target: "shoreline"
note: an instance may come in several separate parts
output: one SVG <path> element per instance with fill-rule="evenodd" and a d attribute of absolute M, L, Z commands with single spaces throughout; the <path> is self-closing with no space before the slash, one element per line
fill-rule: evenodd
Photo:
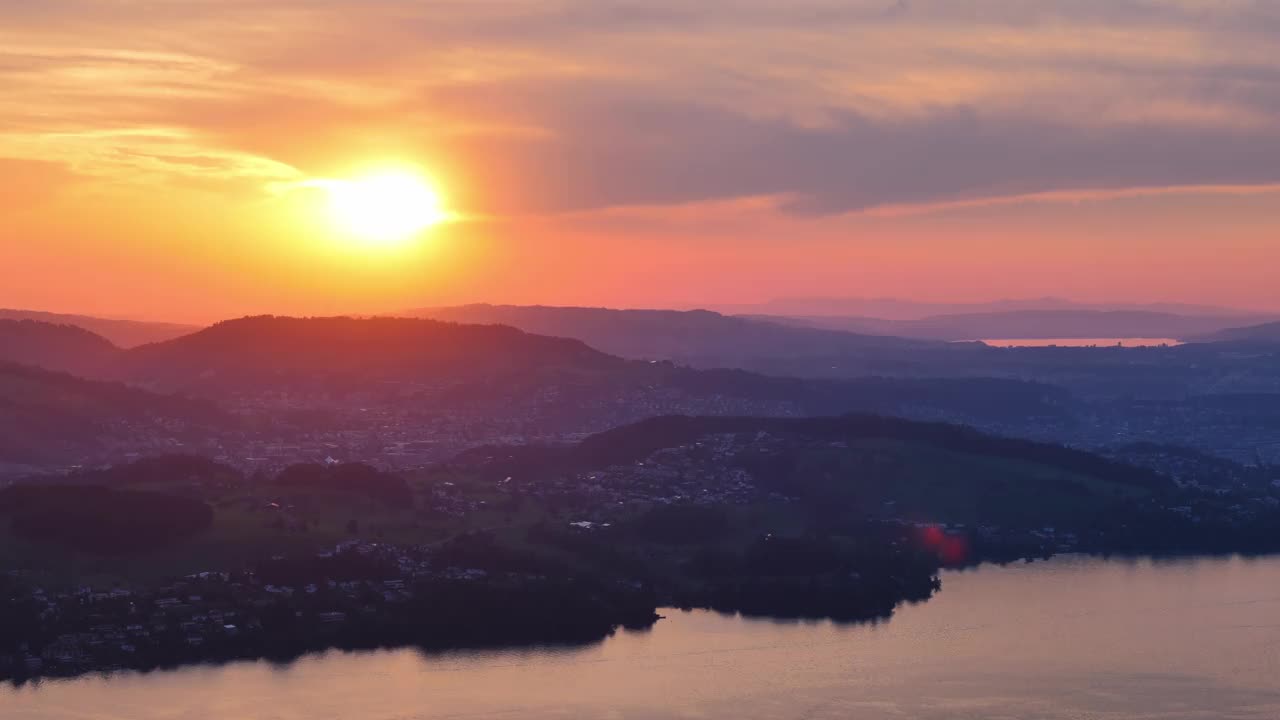
<path fill-rule="evenodd" d="M 838 625 L 864 625 L 890 621 L 901 606 L 926 603 L 944 589 L 945 575 L 974 572 L 986 567 L 1005 568 L 1051 561 L 1067 562 L 1088 561 L 1162 564 L 1183 561 L 1276 557 L 1278 552 L 1112 553 L 1067 552 L 1039 558 L 985 559 L 963 565 L 940 568 L 928 593 L 900 597 L 887 611 L 861 612 L 844 614 L 787 611 L 782 608 L 741 607 L 710 602 L 683 602 L 672 596 L 649 596 L 653 602 L 627 609 L 624 616 L 610 617 L 601 624 L 555 637 L 538 627 L 527 627 L 505 638 L 474 632 L 484 626 L 483 618 L 469 627 L 453 627 L 454 637 L 470 637 L 463 641 L 435 641 L 423 637 L 391 638 L 391 625 L 364 625 L 327 632 L 323 630 L 292 638 L 297 643 L 288 647 L 274 644 L 268 636 L 256 636 L 246 641 L 248 645 L 223 644 L 188 647 L 186 653 L 161 660 L 103 664 L 42 662 L 37 670 L 19 665 L 0 666 L 0 683 L 15 687 L 95 676 L 108 678 L 118 673 L 141 675 L 174 671 L 195 667 L 219 667 L 231 664 L 264 662 L 285 667 L 303 658 L 333 652 L 347 654 L 412 649 L 431 655 L 458 653 L 562 649 L 570 651 L 596 646 L 621 633 L 648 633 L 671 614 L 698 611 L 762 622 L 828 622 Z M 422 632 L 422 628 L 408 631 L 412 635 Z"/>

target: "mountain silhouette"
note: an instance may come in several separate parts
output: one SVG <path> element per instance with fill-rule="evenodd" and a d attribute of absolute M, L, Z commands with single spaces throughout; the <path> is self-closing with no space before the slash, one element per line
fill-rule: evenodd
<path fill-rule="evenodd" d="M 423 319 L 330 317 L 316 318 L 259 316 L 221 322 L 193 334 L 124 351 L 107 371 L 113 377 L 170 388 L 256 386 L 349 378 L 365 382 L 383 380 L 412 380 L 445 384 L 467 380 L 546 371 L 598 371 L 617 366 L 623 362 L 574 340 L 530 335 L 512 327 L 467 325 Z"/>
<path fill-rule="evenodd" d="M 0 362 L 5 362 L 84 374 L 96 374 L 109 364 L 121 351 L 106 339 L 80 327 L 29 320 L 0 319 Z"/>
<path fill-rule="evenodd" d="M 201 326 L 173 323 L 116 319 L 81 315 L 17 309 L 0 309 L 0 319 L 17 320 L 29 320 L 60 325 L 69 325 L 81 328 L 105 338 L 118 347 L 127 348 L 143 344 L 171 339 L 199 330 Z"/>

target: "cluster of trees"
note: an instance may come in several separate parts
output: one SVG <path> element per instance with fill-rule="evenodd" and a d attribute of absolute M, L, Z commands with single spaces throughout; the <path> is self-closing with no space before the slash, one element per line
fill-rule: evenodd
<path fill-rule="evenodd" d="M 215 511 L 209 503 L 249 481 L 238 470 L 204 457 L 189 455 L 162 455 L 107 468 L 81 471 L 58 477 L 36 477 L 0 491 L 0 518 L 6 518 L 17 536 L 30 540 L 48 542 L 87 552 L 114 554 L 147 550 L 186 539 L 212 526 Z M 403 477 L 359 462 L 333 465 L 297 464 L 284 469 L 275 477 L 254 478 L 259 490 L 273 488 L 285 496 L 296 496 L 300 502 L 316 502 L 316 498 L 362 498 L 377 504 L 399 508 L 412 507 L 415 493 Z"/>
<path fill-rule="evenodd" d="M 680 586 L 673 599 L 676 605 L 707 607 L 721 611 L 780 617 L 823 617 L 846 621 L 865 621 L 889 616 L 901 602 L 927 599 L 940 587 L 937 575 L 939 557 L 898 537 L 899 530 L 885 526 L 870 525 L 846 531 L 844 537 L 810 534 L 789 536 L 761 535 L 737 551 L 718 546 L 702 546 L 683 567 L 686 575 L 697 581 Z"/>
<path fill-rule="evenodd" d="M 41 639 L 39 617 L 43 609 L 33 598 L 28 586 L 11 575 L 0 573 L 0 648 L 13 648 L 25 643 L 37 642 Z"/>
<path fill-rule="evenodd" d="M 103 667 L 158 668 L 193 662 L 225 661 L 246 658 L 290 659 L 302 654 L 331 647 L 358 649 L 391 646 L 417 646 L 426 650 L 530 644 L 578 644 L 599 641 L 620 627 L 647 628 L 657 619 L 654 594 L 644 588 L 607 582 L 586 573 L 575 577 L 533 578 L 514 583 L 502 576 L 469 580 L 424 579 L 407 587 L 408 593 L 397 601 L 386 601 L 375 583 L 352 595 L 324 590 L 329 574 L 322 572 L 304 579 L 323 588 L 318 592 L 275 596 L 265 603 L 257 596 L 245 600 L 227 584 L 205 584 L 198 589 L 206 604 L 236 613 L 236 630 L 203 632 L 199 643 L 188 642 L 181 615 L 169 615 L 146 637 L 132 638 L 133 649 L 125 653 L 114 642 L 82 647 L 83 655 L 71 661 L 46 663 L 43 673 L 72 674 Z M 26 588 L 6 587 L 7 578 L 0 576 L 0 655 L 14 653 L 23 644 L 36 655 L 59 635 L 85 631 L 106 620 L 121 623 L 130 616 L 133 600 L 79 605 L 52 617 L 40 617 Z M 28 669 L 20 665 L 0 666 L 0 678 L 26 676 Z"/>
<path fill-rule="evenodd" d="M 364 463 L 343 463 L 332 465 L 324 465 L 312 463 L 303 463 L 289 466 L 280 472 L 273 481 L 275 485 L 285 490 L 307 492 L 329 492 L 366 497 L 394 507 L 407 507 L 413 504 L 413 491 L 403 477 L 392 473 L 384 472 Z"/>
<path fill-rule="evenodd" d="M 555 548 L 558 555 L 574 558 L 576 565 L 597 568 L 627 582 L 640 582 L 655 589 L 661 604 L 782 617 L 828 617 L 852 622 L 887 617 L 900 602 L 927 599 L 938 587 L 939 554 L 911 539 L 909 529 L 885 523 L 845 524 L 837 534 L 808 529 L 792 534 L 774 534 L 759 530 L 768 520 L 721 506 L 674 505 L 657 506 L 605 529 L 580 530 L 561 525 L 540 524 L 529 529 L 529 543 Z"/>
<path fill-rule="evenodd" d="M 77 484 L 107 485 L 113 487 L 136 486 L 164 486 L 196 482 L 201 483 L 218 482 L 231 483 L 243 481 L 243 475 L 236 469 L 203 456 L 180 454 L 167 454 L 144 458 L 125 464 L 75 473 L 69 476 L 70 481 Z"/>
<path fill-rule="evenodd" d="M 0 491 L 0 514 L 12 514 L 12 532 L 25 539 L 48 542 L 78 550 L 106 554 L 135 552 L 164 546 L 203 531 L 213 523 L 213 509 L 201 500 L 155 492 L 117 489 L 91 485 L 26 485 L 13 486 Z"/>

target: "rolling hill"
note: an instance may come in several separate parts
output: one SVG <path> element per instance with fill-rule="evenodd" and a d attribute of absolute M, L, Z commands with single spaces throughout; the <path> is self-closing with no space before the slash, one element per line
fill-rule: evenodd
<path fill-rule="evenodd" d="M 82 374 L 94 374 L 106 367 L 121 351 L 105 338 L 79 327 L 31 320 L 18 320 L 0 319 L 0 361 Z"/>
<path fill-rule="evenodd" d="M 681 416 L 676 415 L 651 418 L 592 435 L 574 445 L 542 449 L 556 472 L 586 470 L 603 466 L 636 463 L 662 449 L 685 445 L 715 434 L 766 433 L 834 441 L 874 438 L 924 444 L 960 452 L 991 455 L 1013 460 L 1041 463 L 1064 470 L 1143 487 L 1164 487 L 1169 481 L 1155 472 L 1140 469 L 1087 452 L 1062 446 L 996 436 L 958 425 L 924 422 L 866 414 L 796 418 Z M 493 448 L 480 448 L 461 454 L 464 460 L 492 453 Z"/>
<path fill-rule="evenodd" d="M 121 353 L 109 370 L 111 376 L 171 389 L 257 388 L 350 380 L 364 384 L 386 380 L 412 380 L 446 385 L 462 381 L 550 371 L 594 372 L 619 367 L 623 362 L 576 341 L 531 335 L 510 327 L 466 325 L 422 319 L 384 318 L 299 318 L 260 316 L 222 322 L 198 332 L 169 341 L 141 346 Z"/>
<path fill-rule="evenodd" d="M 0 319 L 15 320 L 28 320 L 59 325 L 69 325 L 83 329 L 105 338 L 116 346 L 124 348 L 171 339 L 200 330 L 200 326 L 171 323 L 114 319 L 80 315 L 16 309 L 0 309 Z"/>
<path fill-rule="evenodd" d="M 535 335 L 502 325 L 464 325 L 428 319 L 384 318 L 288 318 L 267 316 L 228 321 L 188 336 L 121 352 L 109 368 L 110 376 L 165 391 L 176 391 L 217 399 L 225 392 L 253 393 L 294 389 L 335 395 L 374 392 L 384 402 L 484 417 L 523 417 L 545 429 L 600 428 L 657 414 L 676 412 L 806 415 L 859 411 L 947 419 L 1007 422 L 1049 418 L 1061 421 L 1072 401 L 1070 394 L 1045 385 L 1011 380 L 866 377 L 834 380 L 773 377 L 740 370 L 690 368 L 669 363 L 627 360 L 595 350 L 578 340 Z"/>
<path fill-rule="evenodd" d="M 169 437 L 229 423 L 229 419 L 211 404 L 178 397 L 155 394 L 116 383 L 91 381 L 47 370 L 0 363 L 0 463 L 25 464 L 47 462 L 66 464 L 92 457 L 105 446 L 134 440 L 140 437 Z"/>
<path fill-rule="evenodd" d="M 596 474 L 617 467 L 619 475 L 700 478 L 737 469 L 745 470 L 756 485 L 811 506 L 813 510 L 878 515 L 890 503 L 897 513 L 926 522 L 999 524 L 1033 528 L 1057 522 L 1085 523 L 1133 500 L 1177 490 L 1172 480 L 1157 473 L 1065 447 L 993 436 L 959 426 L 862 415 L 834 417 L 788 418 L 671 416 L 654 418 L 593 435 L 574 445 L 558 447 L 482 447 L 459 456 L 453 463 L 488 478 L 531 478 L 540 483 L 565 475 Z"/>
<path fill-rule="evenodd" d="M 418 414 L 427 412 L 488 427 L 497 421 L 542 434 L 589 432 L 650 416 L 670 413 L 800 415 L 865 412 L 979 423 L 997 427 L 1025 421 L 1055 424 L 1070 422 L 1071 394 L 1049 386 L 1010 379 L 879 377 L 825 379 L 772 376 L 732 369 L 698 369 L 669 363 L 627 360 L 600 352 L 577 340 L 534 335 L 501 325 L 465 325 L 426 319 L 384 318 L 294 318 L 265 316 L 228 321 L 177 339 L 121 350 L 77 328 L 27 323 L 45 334 L 69 334 L 99 351 L 74 354 L 83 376 L 135 385 L 157 392 L 187 394 L 222 404 L 235 394 L 249 405 L 234 405 L 268 423 L 299 409 L 341 413 L 371 407 Z M 41 426 L 51 436 L 83 446 L 89 432 L 51 422 Z M 110 426 L 118 414 L 90 405 L 89 415 Z M 327 414 L 297 419 L 314 429 L 335 419 Z"/>
<path fill-rule="evenodd" d="M 1280 322 L 1273 322 L 1263 324 L 1229 328 L 1191 338 L 1195 342 L 1258 344 L 1275 344 L 1280 343 Z"/>

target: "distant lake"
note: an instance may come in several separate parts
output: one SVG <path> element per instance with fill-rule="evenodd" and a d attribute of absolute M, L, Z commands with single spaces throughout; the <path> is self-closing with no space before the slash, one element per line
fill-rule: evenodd
<path fill-rule="evenodd" d="M 322 654 L 285 665 L 254 662 L 153 673 L 90 677 L 0 689 L 0 715 L 6 720 L 312 720 L 579 719 L 662 720 L 682 718 L 769 720 L 1012 719 L 1274 720 L 1280 716 L 1280 559 L 1204 559 L 1164 562 L 1125 562 L 1066 557 L 1044 562 L 947 573 L 940 594 L 926 603 L 902 608 L 890 621 L 876 625 L 778 622 L 673 610 L 649 632 L 626 632 L 586 648 L 467 652 L 427 655 L 411 650 Z"/>
<path fill-rule="evenodd" d="M 1169 338 L 1146 338 L 1138 337 L 1116 338 L 1070 338 L 1036 339 L 1031 338 L 1017 339 L 982 339 L 981 342 L 996 347 L 1088 347 L 1092 346 L 1105 347 L 1114 347 L 1118 345 L 1126 347 L 1155 347 L 1163 345 L 1174 346 L 1184 344 L 1180 340 Z"/>

